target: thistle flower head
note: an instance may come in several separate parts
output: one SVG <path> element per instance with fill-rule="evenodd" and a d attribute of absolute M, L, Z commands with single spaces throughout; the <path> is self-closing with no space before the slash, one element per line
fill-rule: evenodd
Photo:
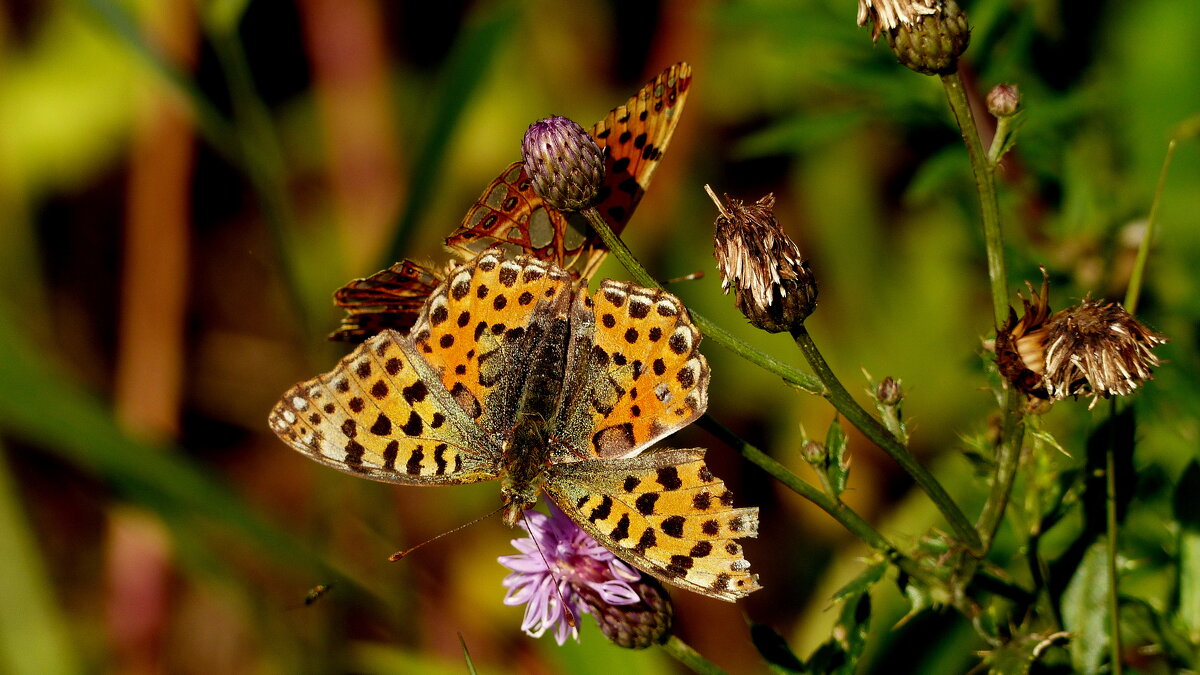
<path fill-rule="evenodd" d="M 885 36 L 890 47 L 901 63 L 914 71 L 929 75 L 950 73 L 957 69 L 957 60 L 969 42 L 970 31 L 966 16 L 954 0 L 859 0 L 858 23 L 864 26 L 869 19 L 873 23 L 872 38 L 876 41 L 881 33 Z"/>
<path fill-rule="evenodd" d="M 1048 280 L 1043 269 L 1044 278 L 1040 294 L 1029 285 L 1030 299 L 1023 298 L 1024 314 L 1019 320 L 1011 307 L 1009 318 L 997 333 L 996 344 L 997 361 L 1002 375 L 1019 390 L 1034 398 L 1056 400 L 1083 395 L 1093 397 L 1091 407 L 1102 397 L 1131 394 L 1142 382 L 1152 378 L 1151 369 L 1161 362 L 1152 349 L 1168 340 L 1140 323 L 1116 303 L 1099 302 L 1086 298 L 1081 302 L 1051 315 L 1048 303 Z"/>
<path fill-rule="evenodd" d="M 620 560 L 583 531 L 553 504 L 549 504 L 549 515 L 530 510 L 519 523 L 531 536 L 512 541 L 521 554 L 500 557 L 499 562 L 513 571 L 502 582 L 508 590 L 503 602 L 509 606 L 527 604 L 522 629 L 531 636 L 538 637 L 551 629 L 558 644 L 563 645 L 569 636 L 578 639 L 578 623 L 568 619 L 568 610 L 574 617 L 588 612 L 596 617 L 603 633 L 621 647 L 644 648 L 661 641 L 668 635 L 673 615 L 670 599 L 660 585 Z"/>
<path fill-rule="evenodd" d="M 534 191 L 551 206 L 561 211 L 578 211 L 593 205 L 605 177 L 604 155 L 595 141 L 580 125 L 566 117 L 553 116 L 531 124 L 525 134 L 522 146 L 522 155 L 525 171 L 531 180 Z"/>
<path fill-rule="evenodd" d="M 708 192 L 722 213 L 716 220 L 714 253 L 722 278 L 722 289 L 726 294 L 733 287 L 737 306 L 753 325 L 769 332 L 779 332 L 798 327 L 816 306 L 817 286 L 815 279 L 796 244 L 783 230 L 773 215 L 774 196 L 770 194 L 749 205 L 727 196 L 723 205 L 709 188 Z"/>

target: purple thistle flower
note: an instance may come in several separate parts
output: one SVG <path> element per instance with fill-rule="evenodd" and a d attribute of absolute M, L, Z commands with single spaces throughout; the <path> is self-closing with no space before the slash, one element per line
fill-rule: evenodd
<path fill-rule="evenodd" d="M 530 636 L 538 637 L 551 628 L 557 643 L 562 646 L 570 635 L 578 641 L 578 617 L 586 612 L 600 615 L 593 603 L 602 602 L 609 606 L 639 605 L 642 601 L 634 586 L 640 586 L 641 573 L 619 559 L 588 535 L 552 503 L 548 503 L 550 515 L 528 510 L 519 524 L 529 532 L 530 537 L 512 540 L 512 544 L 522 553 L 517 555 L 501 556 L 499 562 L 513 571 L 502 581 L 507 590 L 503 603 L 511 606 L 527 604 L 521 628 Z M 576 619 L 576 627 L 571 627 L 562 605 L 564 600 Z"/>

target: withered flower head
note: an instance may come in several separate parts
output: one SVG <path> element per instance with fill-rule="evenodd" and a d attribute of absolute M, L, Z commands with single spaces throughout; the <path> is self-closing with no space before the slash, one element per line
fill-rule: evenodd
<path fill-rule="evenodd" d="M 969 44 L 970 30 L 966 15 L 954 0 L 859 0 L 858 23 L 863 26 L 869 20 L 873 22 L 872 37 L 876 41 L 880 34 L 884 34 L 893 52 L 902 64 L 919 73 L 930 75 L 951 73 L 957 69 L 957 59 Z"/>
<path fill-rule="evenodd" d="M 815 279 L 797 246 L 779 225 L 773 214 L 774 197 L 771 193 L 749 205 L 727 196 L 723 205 L 711 188 L 705 187 L 721 212 L 716 221 L 714 254 L 722 277 L 722 289 L 726 293 L 733 287 L 737 306 L 753 325 L 769 332 L 782 332 L 799 326 L 817 305 L 817 285 Z"/>
<path fill-rule="evenodd" d="M 1048 280 L 1043 269 L 1044 278 L 1040 294 L 1029 285 L 1030 299 L 1022 298 L 1025 312 L 1019 321 L 1011 307 L 1009 318 L 997 333 L 996 344 L 997 362 L 1002 375 L 1019 390 L 1032 397 L 1054 401 L 1082 395 L 1093 397 L 1092 406 L 1101 398 L 1132 393 L 1142 382 L 1152 377 L 1151 369 L 1161 362 L 1151 349 L 1168 340 L 1138 322 L 1118 304 L 1092 301 L 1086 298 L 1080 303 L 1051 315 L 1048 303 Z"/>
<path fill-rule="evenodd" d="M 551 206 L 561 211 L 579 211 L 594 203 L 605 176 L 603 153 L 593 138 L 577 123 L 566 117 L 554 116 L 534 123 L 527 129 L 522 145 L 522 156 L 525 170 L 531 180 L 534 191 Z"/>

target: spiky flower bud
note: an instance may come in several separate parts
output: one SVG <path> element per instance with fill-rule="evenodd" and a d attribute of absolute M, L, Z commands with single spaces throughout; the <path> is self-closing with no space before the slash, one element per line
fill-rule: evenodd
<path fill-rule="evenodd" d="M 1152 378 L 1151 369 L 1161 362 L 1152 349 L 1168 340 L 1140 323 L 1118 305 L 1085 299 L 1080 303 L 1051 315 L 1048 304 L 1048 278 L 1044 278 L 1040 295 L 1029 285 L 1030 299 L 1023 298 L 1024 314 L 1019 320 L 1011 307 L 1009 318 L 998 331 L 995 346 L 999 370 L 1014 387 L 1034 398 L 1056 400 L 1083 395 L 1093 397 L 1092 406 L 1102 397 L 1131 394 L 1142 382 Z"/>
<path fill-rule="evenodd" d="M 531 180 L 534 191 L 549 205 L 561 211 L 578 211 L 593 205 L 605 177 L 604 156 L 596 142 L 580 125 L 566 117 L 554 116 L 531 124 L 525 134 L 522 146 L 522 154 L 525 171 Z"/>
<path fill-rule="evenodd" d="M 817 285 L 813 275 L 795 243 L 783 230 L 773 215 L 774 197 L 771 193 L 750 205 L 726 196 L 724 205 L 706 185 L 710 195 L 721 211 L 716 221 L 714 254 L 722 277 L 722 289 L 726 294 L 733 287 L 738 308 L 754 326 L 770 332 L 786 331 L 799 327 L 817 304 Z"/>
<path fill-rule="evenodd" d="M 893 52 L 901 63 L 914 71 L 930 75 L 948 74 L 956 70 L 958 58 L 969 44 L 970 30 L 966 15 L 954 0 L 859 0 L 859 24 L 863 26 L 869 18 L 873 23 L 873 39 L 884 33 Z"/>
<path fill-rule="evenodd" d="M 806 440 L 801 448 L 801 454 L 803 459 L 809 464 L 819 469 L 824 468 L 828 458 L 828 454 L 824 445 L 818 441 L 814 440 Z"/>
<path fill-rule="evenodd" d="M 894 406 L 899 404 L 903 398 L 903 394 L 900 382 L 894 379 L 890 376 L 886 376 L 877 386 L 876 391 L 876 400 L 881 404 L 887 406 Z"/>
<path fill-rule="evenodd" d="M 618 646 L 633 649 L 643 649 L 665 641 L 669 637 L 673 621 L 673 605 L 669 596 L 658 581 L 646 575 L 642 575 L 640 580 L 628 583 L 641 600 L 632 604 L 618 605 L 605 602 L 594 589 L 584 586 L 579 589 L 581 598 L 589 607 L 603 634 Z"/>
<path fill-rule="evenodd" d="M 997 118 L 1014 116 L 1018 111 L 1021 101 L 1019 89 L 1016 85 L 1004 84 L 998 84 L 990 90 L 986 98 L 986 103 L 988 111 Z"/>

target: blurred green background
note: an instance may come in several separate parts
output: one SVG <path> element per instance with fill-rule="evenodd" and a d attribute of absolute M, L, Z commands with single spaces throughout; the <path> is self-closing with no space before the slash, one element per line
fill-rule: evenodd
<path fill-rule="evenodd" d="M 385 557 L 495 508 L 498 487 L 394 488 L 323 469 L 286 448 L 266 427 L 266 413 L 287 386 L 328 369 L 346 348 L 323 340 L 339 319 L 329 297 L 339 285 L 388 265 L 397 254 L 441 263 L 440 244 L 484 188 L 518 153 L 525 126 L 552 113 L 590 125 L 670 63 L 686 59 L 695 69 L 690 97 L 670 149 L 624 237 L 637 255 L 663 280 L 703 270 L 706 278 L 673 284 L 675 294 L 753 344 L 793 364 L 802 362 L 788 338 L 754 332 L 721 293 L 710 252 L 714 208 L 701 186 L 749 200 L 775 192 L 780 220 L 799 243 L 821 282 L 820 306 L 807 325 L 852 393 L 864 391 L 862 371 L 903 380 L 913 448 L 975 516 L 985 489 L 961 453 L 994 411 L 982 340 L 992 329 L 977 202 L 962 146 L 937 80 L 906 71 L 856 23 L 852 0 L 491 2 L 8 0 L 0 12 L 0 672 L 465 673 L 458 633 L 482 673 L 668 673 L 680 668 L 660 651 L 628 652 L 609 645 L 586 617 L 578 646 L 520 633 L 521 610 L 500 604 L 510 532 L 494 519 L 448 537 L 393 565 Z M 974 31 L 961 68 L 986 137 L 993 123 L 980 102 L 994 83 L 1018 83 L 1027 112 L 1018 144 L 999 174 L 1012 288 L 1049 268 L 1054 310 L 1086 295 L 1122 299 L 1170 138 L 1200 112 L 1200 4 L 1190 0 L 1095 1 L 963 1 Z M 1129 595 L 1170 604 L 1173 485 L 1197 452 L 1200 364 L 1197 353 L 1200 151 L 1185 138 L 1166 181 L 1139 319 L 1170 337 L 1157 378 L 1137 394 L 1136 505 L 1128 519 Z M 749 640 L 748 620 L 773 626 L 803 656 L 830 636 L 832 591 L 862 570 L 866 550 L 829 518 L 696 429 L 688 429 L 669 444 L 710 447 L 709 461 L 745 504 L 762 506 L 761 537 L 745 546 L 766 590 L 735 606 L 676 591 L 679 634 L 713 661 L 733 673 L 766 672 Z M 710 413 L 806 477 L 798 453 L 801 426 L 819 438 L 834 416 L 830 408 L 710 344 Z M 863 672 L 967 672 L 985 647 L 958 615 L 929 613 L 893 629 L 906 608 L 894 584 L 880 585 Z M 902 545 L 945 523 L 883 454 L 852 433 L 849 503 Z M 1107 409 L 1066 402 L 1044 419 L 1067 451 L 1053 462 L 1079 466 L 1086 438 Z M 307 607 L 305 594 L 319 583 L 334 587 Z M 1014 549 L 1002 540 L 993 559 L 1003 566 Z M 600 274 L 627 278 L 613 259 Z"/>

